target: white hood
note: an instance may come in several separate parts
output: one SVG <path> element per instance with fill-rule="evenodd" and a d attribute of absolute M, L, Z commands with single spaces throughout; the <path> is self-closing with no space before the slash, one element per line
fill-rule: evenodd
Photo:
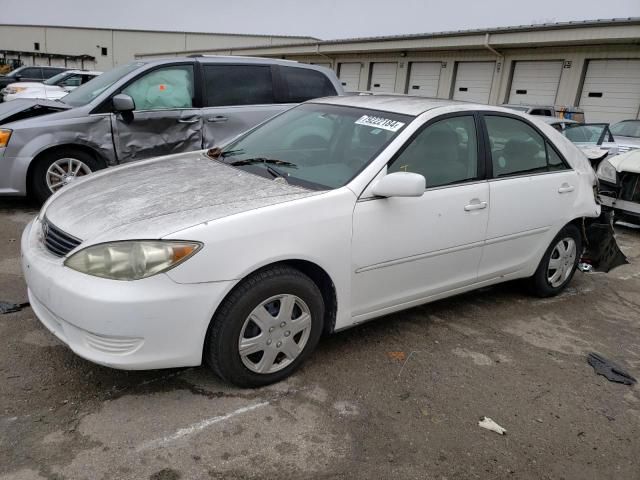
<path fill-rule="evenodd" d="M 640 148 L 608 159 L 609 163 L 615 168 L 617 172 L 627 172 L 636 173 L 640 174 Z"/>

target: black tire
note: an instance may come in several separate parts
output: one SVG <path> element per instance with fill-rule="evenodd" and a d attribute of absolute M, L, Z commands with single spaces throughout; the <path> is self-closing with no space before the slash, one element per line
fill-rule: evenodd
<path fill-rule="evenodd" d="M 308 276 L 293 268 L 286 266 L 276 266 L 255 273 L 244 280 L 226 297 L 215 314 L 209 327 L 204 349 L 204 360 L 220 378 L 241 387 L 259 387 L 280 381 L 292 374 L 311 353 L 315 349 L 322 333 L 325 308 L 322 295 L 318 287 Z M 269 299 L 279 295 L 294 295 L 305 303 L 311 315 L 311 324 L 306 342 L 298 356 L 280 370 L 270 373 L 259 373 L 252 370 L 244 364 L 239 351 L 240 336 L 246 321 L 253 310 Z M 271 339 L 271 332 L 263 332 Z M 279 334 L 276 330 L 274 337 Z"/>
<path fill-rule="evenodd" d="M 32 173 L 29 188 L 30 195 L 39 203 L 44 203 L 53 193 L 47 184 L 47 172 L 50 166 L 55 162 L 61 159 L 68 158 L 76 159 L 82 162 L 92 172 L 105 168 L 105 164 L 90 154 L 81 150 L 69 148 L 67 149 L 59 149 L 45 154 L 37 160 Z"/>
<path fill-rule="evenodd" d="M 582 237 L 580 231 L 574 224 L 568 224 L 556 235 L 544 255 L 535 273 L 529 280 L 530 287 L 533 294 L 541 298 L 554 296 L 563 291 L 565 287 L 569 284 L 575 272 L 583 252 Z M 569 274 L 559 285 L 552 285 L 548 277 L 548 268 L 556 247 L 561 241 L 567 239 L 572 239 L 576 247 L 576 254 Z"/>

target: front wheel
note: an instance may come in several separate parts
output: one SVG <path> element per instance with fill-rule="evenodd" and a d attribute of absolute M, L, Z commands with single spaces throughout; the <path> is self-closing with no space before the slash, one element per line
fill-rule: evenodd
<path fill-rule="evenodd" d="M 535 274 L 530 280 L 531 286 L 534 294 L 540 297 L 548 297 L 556 295 L 562 291 L 572 279 L 582 254 L 582 238 L 579 229 L 574 225 L 571 224 L 564 227 L 553 240 L 542 259 Z"/>
<path fill-rule="evenodd" d="M 65 186 L 71 184 L 78 178 L 89 174 L 104 167 L 102 163 L 86 152 L 73 149 L 56 150 L 42 157 L 35 166 L 31 180 L 30 190 L 32 195 L 38 202 L 43 203 L 54 193 Z"/>
<path fill-rule="evenodd" d="M 315 348 L 321 335 L 324 313 L 323 297 L 317 285 L 308 277 L 296 269 L 285 266 L 280 266 L 261 271 L 247 278 L 222 302 L 209 327 L 204 355 L 206 361 L 221 378 L 242 387 L 258 387 L 279 381 L 289 376 Z"/>

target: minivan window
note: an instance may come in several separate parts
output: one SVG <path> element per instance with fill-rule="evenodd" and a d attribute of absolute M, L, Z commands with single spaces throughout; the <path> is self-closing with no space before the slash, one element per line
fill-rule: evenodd
<path fill-rule="evenodd" d="M 39 68 L 26 68 L 18 74 L 25 78 L 41 79 L 43 78 L 42 74 L 42 70 Z"/>
<path fill-rule="evenodd" d="M 282 67 L 281 65 L 280 70 L 285 86 L 285 103 L 300 103 L 315 98 L 336 95 L 336 90 L 326 75 L 322 74 L 321 72 L 305 68 L 289 67 Z"/>
<path fill-rule="evenodd" d="M 427 127 L 418 134 L 398 156 L 388 168 L 388 173 L 403 171 L 421 174 L 425 177 L 427 188 L 442 186 L 471 180 L 478 177 L 478 157 L 477 138 L 474 117 L 470 115 L 452 117 L 435 122 Z"/>
<path fill-rule="evenodd" d="M 66 69 L 60 68 L 43 68 L 41 71 L 42 78 L 47 79 L 52 77 L 61 72 L 65 70 Z"/>
<path fill-rule="evenodd" d="M 74 90 L 63 98 L 61 101 L 74 107 L 85 105 L 92 101 L 103 92 L 124 77 L 135 70 L 140 68 L 146 64 L 143 62 L 134 62 L 129 64 L 117 67 L 95 78 L 95 80 L 81 86 Z"/>
<path fill-rule="evenodd" d="M 509 117 L 493 115 L 485 115 L 485 121 L 491 147 L 492 164 L 494 177 L 520 175 L 566 169 L 566 165 L 544 138 L 532 127 L 523 121 Z"/>
<path fill-rule="evenodd" d="M 221 106 L 240 105 L 274 104 L 271 68 L 265 65 L 205 65 L 204 69 L 206 106 L 213 107 Z"/>
<path fill-rule="evenodd" d="M 139 78 L 122 90 L 123 94 L 131 95 L 135 103 L 135 111 L 150 110 L 189 108 L 193 106 L 194 89 L 193 76 L 193 65 L 179 65 L 155 69 Z"/>

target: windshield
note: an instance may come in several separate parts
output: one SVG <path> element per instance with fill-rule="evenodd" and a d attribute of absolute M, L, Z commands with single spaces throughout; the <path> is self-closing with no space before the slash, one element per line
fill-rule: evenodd
<path fill-rule="evenodd" d="M 322 190 L 338 188 L 349 182 L 385 148 L 414 117 L 385 112 L 349 107 L 318 104 L 303 104 L 276 117 L 227 146 L 216 159 L 266 177 L 313 189 Z"/>
<path fill-rule="evenodd" d="M 640 121 L 623 121 L 612 125 L 610 129 L 613 135 L 624 136 L 631 137 L 640 138 Z"/>
<path fill-rule="evenodd" d="M 62 72 L 44 81 L 43 84 L 48 85 L 55 85 L 66 78 L 67 77 L 71 75 L 73 75 L 68 72 Z"/>
<path fill-rule="evenodd" d="M 569 124 L 565 129 L 564 134 L 568 139 L 574 143 L 585 143 L 599 145 L 604 142 L 609 142 L 613 141 L 609 132 L 608 124 L 589 124 L 585 125 L 577 124 Z"/>
<path fill-rule="evenodd" d="M 81 86 L 77 88 L 63 98 L 63 102 L 75 107 L 85 105 L 93 100 L 104 91 L 126 75 L 144 65 L 144 62 L 136 62 L 118 67 L 117 67 L 93 79 Z"/>

